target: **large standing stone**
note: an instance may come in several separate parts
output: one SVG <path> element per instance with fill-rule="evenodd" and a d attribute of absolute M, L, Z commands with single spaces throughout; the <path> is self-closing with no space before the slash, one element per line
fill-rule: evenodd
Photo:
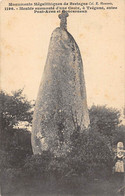
<path fill-rule="evenodd" d="M 61 26 L 55 29 L 52 34 L 49 47 L 48 54 L 41 83 L 40 86 L 34 112 L 32 132 L 32 145 L 34 154 L 40 153 L 44 150 L 50 150 L 57 155 L 64 154 L 69 150 L 70 141 L 70 137 L 74 130 L 77 129 L 82 132 L 86 128 L 89 126 L 89 118 L 87 106 L 86 95 L 85 83 L 83 73 L 83 65 L 80 53 L 78 46 L 75 41 L 71 34 L 66 30 L 66 20 L 61 20 Z M 60 18 L 64 13 L 58 17 Z"/>

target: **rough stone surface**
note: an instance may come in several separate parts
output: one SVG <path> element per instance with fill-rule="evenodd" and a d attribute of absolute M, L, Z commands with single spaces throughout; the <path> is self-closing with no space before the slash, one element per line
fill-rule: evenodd
<path fill-rule="evenodd" d="M 48 54 L 44 71 L 37 98 L 36 103 L 33 120 L 32 135 L 32 145 L 34 154 L 40 154 L 44 150 L 50 149 L 55 155 L 60 156 L 60 154 L 64 154 L 69 151 L 70 137 L 74 130 L 78 128 L 82 131 L 89 126 L 89 118 L 86 99 L 86 94 L 85 83 L 83 73 L 83 65 L 79 49 L 74 39 L 68 31 L 59 27 L 53 31 L 50 42 Z"/>

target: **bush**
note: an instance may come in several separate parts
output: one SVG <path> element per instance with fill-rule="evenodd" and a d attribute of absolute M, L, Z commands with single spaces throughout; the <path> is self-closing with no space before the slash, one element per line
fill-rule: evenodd
<path fill-rule="evenodd" d="M 70 169 L 67 160 L 66 162 L 67 158 L 68 157 L 54 157 L 50 163 L 49 166 L 49 172 L 51 176 L 53 175 L 56 179 L 60 178 L 61 176 L 61 178 L 66 176 L 66 175 Z"/>
<path fill-rule="evenodd" d="M 3 150 L 0 150 L 0 168 L 2 172 L 3 170 L 11 167 L 10 161 L 12 158 L 11 154 L 10 156 L 9 153 Z"/>
<path fill-rule="evenodd" d="M 75 143 L 73 138 L 73 140 L 70 151 L 65 157 L 54 157 L 54 155 L 47 151 L 42 151 L 44 152 L 40 155 L 34 155 L 26 159 L 24 166 L 24 172 L 26 175 L 41 176 L 54 176 L 58 178 L 72 177 L 72 175 L 85 176 L 89 178 L 103 177 L 107 177 L 111 175 L 112 173 L 112 168 L 114 163 L 113 160 L 113 154 L 109 144 L 107 142 L 106 138 L 99 133 L 94 130 L 90 129 L 91 130 L 86 131 L 83 133 L 79 133 L 79 135 L 75 141 Z"/>
<path fill-rule="evenodd" d="M 49 151 L 43 151 L 41 155 L 38 154 L 36 155 L 29 156 L 25 161 L 23 168 L 25 175 L 30 176 L 34 175 L 33 176 L 35 177 L 48 175 L 49 173 L 49 172 L 48 168 L 53 156 L 52 155 Z"/>
<path fill-rule="evenodd" d="M 79 175 L 83 175 L 93 178 L 91 177 L 107 176 L 111 175 L 112 171 L 113 163 L 114 165 L 113 158 L 113 154 L 110 146 L 108 142 L 107 144 L 107 139 L 98 132 L 97 133 L 94 129 L 94 128 L 79 134 L 79 136 L 76 141 L 72 145 L 71 151 L 68 157 L 67 158 L 68 164 L 71 170 L 75 173 Z"/>

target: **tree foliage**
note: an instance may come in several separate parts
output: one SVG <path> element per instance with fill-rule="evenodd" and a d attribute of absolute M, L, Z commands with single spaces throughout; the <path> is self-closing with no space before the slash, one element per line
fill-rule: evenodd
<path fill-rule="evenodd" d="M 1 164 L 4 166 L 11 165 L 11 167 L 16 167 L 22 164 L 25 158 L 28 154 L 30 155 L 32 154 L 31 141 L 31 135 L 29 131 L 28 132 L 26 128 L 22 129 L 18 126 L 20 122 L 26 122 L 30 125 L 31 125 L 32 117 L 33 109 L 32 111 L 33 106 L 30 101 L 29 102 L 23 94 L 23 89 L 19 89 L 18 91 L 15 91 L 10 94 L 6 93 L 2 91 L 0 93 L 0 105 L 1 109 L 0 114 L 0 144 L 1 154 L 0 152 Z"/>
<path fill-rule="evenodd" d="M 32 105 L 31 102 L 29 102 L 23 94 L 23 89 L 19 89 L 18 91 L 13 91 L 11 95 L 8 94 L 3 91 L 0 92 L 0 105 L 1 109 L 0 116 L 1 125 L 2 129 L 14 128 L 15 125 L 19 125 L 17 124 L 21 121 L 27 122 L 26 121 L 31 124 L 32 119 L 32 115 L 33 111 L 30 109 L 32 109 Z"/>
<path fill-rule="evenodd" d="M 116 128 L 113 135 L 113 144 L 116 146 L 118 142 L 123 142 L 125 148 L 125 125 L 121 125 L 117 127 Z"/>
<path fill-rule="evenodd" d="M 92 126 L 95 126 L 98 131 L 104 135 L 111 136 L 113 132 L 120 123 L 121 122 L 120 119 L 120 113 L 117 109 L 113 108 L 108 108 L 105 106 L 94 106 L 94 105 L 90 108 L 89 112 L 90 116 L 90 121 Z"/>

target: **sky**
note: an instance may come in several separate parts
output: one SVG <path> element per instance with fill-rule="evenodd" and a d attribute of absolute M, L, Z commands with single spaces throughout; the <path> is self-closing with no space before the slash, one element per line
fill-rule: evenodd
<path fill-rule="evenodd" d="M 80 49 L 83 62 L 87 94 L 87 100 L 89 108 L 92 104 L 98 105 L 104 105 L 121 109 L 124 107 L 125 101 L 125 34 L 125 16 L 124 12 L 125 8 L 125 0 L 114 0 L 113 3 L 118 6 L 118 10 L 91 11 L 86 14 L 69 14 L 67 27 L 69 32 L 70 32 L 76 41 Z M 4 8 L 8 4 L 8 0 L 1 2 L 0 27 L 1 27 L 0 38 L 1 43 L 0 52 L 1 59 L 0 64 L 0 74 L 1 78 L 0 83 L 2 89 L 9 93 L 14 90 L 24 88 L 24 92 L 29 100 L 36 99 L 47 56 L 50 38 L 54 29 L 59 26 L 59 22 L 58 14 L 35 14 L 30 11 L 5 11 Z M 88 2 L 84 0 L 81 2 Z M 24 3 L 24 0 L 20 1 Z M 10 2 L 15 2 L 14 0 Z"/>

